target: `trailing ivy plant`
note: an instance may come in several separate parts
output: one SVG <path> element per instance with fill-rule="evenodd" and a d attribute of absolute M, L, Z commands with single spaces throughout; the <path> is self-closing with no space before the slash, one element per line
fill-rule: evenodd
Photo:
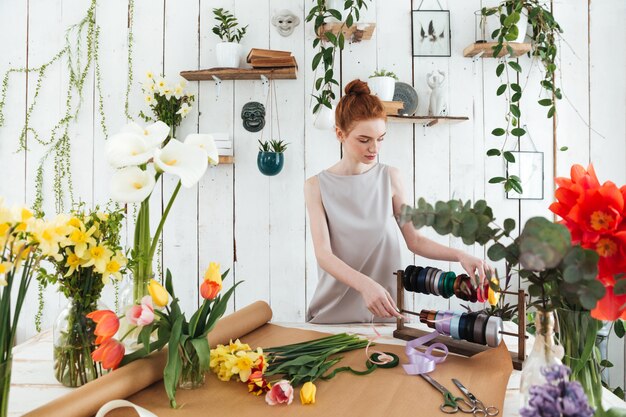
<path fill-rule="evenodd" d="M 508 105 L 505 115 L 505 126 L 493 129 L 491 133 L 498 138 L 504 136 L 504 141 L 500 149 L 492 148 L 487 151 L 487 156 L 502 156 L 507 162 L 514 163 L 515 158 L 511 151 L 505 151 L 506 143 L 510 136 L 520 138 L 527 133 L 520 125 L 521 111 L 519 104 L 524 90 L 517 81 L 518 75 L 522 73 L 522 68 L 517 61 L 508 58 L 514 56 L 513 48 L 507 43 L 516 39 L 519 34 L 517 24 L 522 13 L 526 14 L 533 30 L 531 36 L 532 44 L 529 56 L 540 61 L 543 67 L 543 77 L 540 83 L 541 88 L 548 93 L 550 97 L 538 100 L 539 105 L 548 107 L 547 118 L 553 118 L 556 113 L 556 101 L 562 97 L 561 89 L 555 85 L 555 72 L 557 68 L 557 54 L 558 50 L 556 41 L 562 31 L 560 26 L 550 11 L 545 8 L 540 0 L 505 0 L 495 7 L 482 9 L 482 15 L 487 16 L 495 15 L 499 16 L 500 26 L 490 35 L 498 41 L 493 47 L 493 57 L 498 57 L 504 48 L 508 52 L 496 68 L 496 74 L 502 81 L 495 92 L 499 96 L 504 94 Z M 506 177 L 495 177 L 490 179 L 488 183 L 503 183 L 506 192 L 512 190 L 522 194 L 522 185 L 518 176 L 510 175 Z M 516 76 L 512 77 L 508 70 L 513 70 Z"/>
<path fill-rule="evenodd" d="M 332 101 L 337 98 L 333 90 L 334 85 L 339 86 L 339 82 L 335 78 L 333 69 L 337 50 L 342 51 L 345 45 L 345 37 L 342 31 L 344 28 L 349 28 L 360 19 L 360 10 L 367 7 L 366 0 L 346 0 L 344 3 L 344 10 L 348 12 L 345 21 L 343 21 L 339 29 L 338 36 L 331 31 L 322 31 L 328 17 L 333 17 L 338 20 L 342 20 L 342 14 L 339 10 L 327 8 L 326 0 L 315 0 L 314 6 L 310 9 L 306 19 L 307 22 L 314 21 L 314 27 L 315 33 L 319 35 L 313 40 L 313 48 L 317 48 L 317 52 L 314 56 L 312 62 L 312 70 L 315 72 L 322 63 L 323 67 L 323 75 L 315 80 L 313 96 L 317 102 L 312 111 L 316 113 L 322 105 L 332 109 Z"/>

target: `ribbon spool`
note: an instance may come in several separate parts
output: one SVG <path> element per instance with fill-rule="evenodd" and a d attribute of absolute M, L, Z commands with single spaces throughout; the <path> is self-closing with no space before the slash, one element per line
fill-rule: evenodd
<path fill-rule="evenodd" d="M 441 334 L 446 335 L 458 340 L 462 340 L 492 347 L 497 347 L 502 340 L 503 325 L 502 318 L 495 316 L 490 316 L 486 314 L 477 312 L 465 313 L 447 311 L 421 310 L 419 314 L 420 322 L 424 323 Z"/>

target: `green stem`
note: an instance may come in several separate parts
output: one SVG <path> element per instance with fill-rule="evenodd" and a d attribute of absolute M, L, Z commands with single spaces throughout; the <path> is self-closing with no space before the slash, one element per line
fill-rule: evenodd
<path fill-rule="evenodd" d="M 159 238 L 164 226 L 165 221 L 167 218 L 174 201 L 181 187 L 181 181 L 179 180 L 174 191 L 171 196 L 155 233 L 149 253 L 149 259 L 152 259 L 155 251 L 158 244 Z"/>

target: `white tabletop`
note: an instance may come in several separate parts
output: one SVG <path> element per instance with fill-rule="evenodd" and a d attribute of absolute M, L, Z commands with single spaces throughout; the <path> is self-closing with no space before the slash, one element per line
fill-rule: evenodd
<path fill-rule="evenodd" d="M 16 417 L 47 403 L 71 391 L 73 389 L 64 387 L 57 382 L 53 373 L 52 344 L 52 332 L 48 330 L 15 347 L 13 351 L 13 364 L 11 388 L 9 402 L 9 416 Z M 300 328 L 330 333 L 337 333 L 346 332 L 370 335 L 374 334 L 371 326 L 355 325 L 317 325 L 301 323 L 275 323 L 283 326 Z M 511 417 L 518 416 L 520 372 L 514 370 L 508 383 L 504 409 L 502 413 L 502 417 Z M 376 328 L 381 336 L 376 342 L 381 343 L 402 345 L 407 343 L 392 336 L 396 324 L 377 324 Z M 603 403 L 605 408 L 618 406 L 626 409 L 626 404 L 609 391 L 605 389 L 603 393 Z"/>

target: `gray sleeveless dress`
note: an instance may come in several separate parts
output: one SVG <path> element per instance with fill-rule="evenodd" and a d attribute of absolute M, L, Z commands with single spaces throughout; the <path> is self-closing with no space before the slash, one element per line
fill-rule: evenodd
<path fill-rule="evenodd" d="M 398 225 L 393 216 L 391 183 L 388 166 L 379 163 L 362 174 L 343 176 L 324 171 L 318 174 L 321 196 L 326 215 L 329 231 L 332 251 L 337 257 L 356 270 L 361 272 L 381 284 L 396 299 L 396 277 L 392 273 L 402 268 Z M 367 308 L 363 299 L 357 291 L 339 281 L 325 271 L 318 265 L 318 284 L 307 313 L 307 321 L 319 324 L 361 322 L 371 322 L 374 316 Z M 395 322 L 395 319 L 385 319 L 374 317 L 377 322 Z"/>

